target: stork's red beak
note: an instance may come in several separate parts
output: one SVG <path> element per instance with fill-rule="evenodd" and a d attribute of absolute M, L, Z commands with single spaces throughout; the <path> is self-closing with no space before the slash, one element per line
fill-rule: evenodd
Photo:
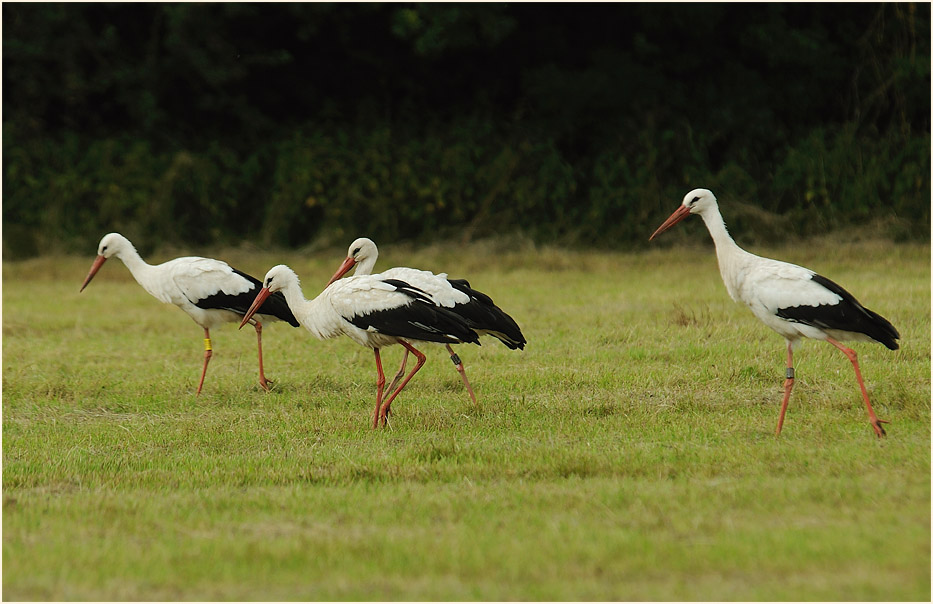
<path fill-rule="evenodd" d="M 271 294 L 270 290 L 267 287 L 263 287 L 258 293 L 252 304 L 248 310 L 239 326 L 240 329 L 246 324 Z"/>
<path fill-rule="evenodd" d="M 340 278 L 347 272 L 356 265 L 356 260 L 352 257 L 347 257 L 326 285 L 325 288 L 333 283 Z"/>
<path fill-rule="evenodd" d="M 672 227 L 685 218 L 690 214 L 690 208 L 681 204 L 675 212 L 671 214 L 669 218 L 662 224 L 658 228 L 649 238 L 649 241 L 654 239 L 658 235 Z"/>
<path fill-rule="evenodd" d="M 108 259 L 102 255 L 98 255 L 91 267 L 89 272 L 80 289 L 79 294 L 86 287 L 104 263 Z"/>

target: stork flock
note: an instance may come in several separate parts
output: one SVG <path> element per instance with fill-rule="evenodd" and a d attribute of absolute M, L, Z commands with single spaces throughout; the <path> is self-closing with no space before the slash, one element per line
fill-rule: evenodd
<path fill-rule="evenodd" d="M 449 279 L 447 274 L 400 267 L 373 274 L 378 252 L 375 243 L 364 237 L 350 244 L 346 258 L 317 297 L 306 301 L 296 272 L 284 265 L 273 266 L 261 281 L 218 260 L 198 257 L 181 257 L 155 266 L 145 262 L 128 239 L 115 232 L 102 237 L 96 258 L 80 289 L 84 290 L 108 258 L 121 259 L 138 283 L 157 300 L 177 305 L 204 330 L 205 355 L 196 395 L 202 390 L 212 349 L 209 330 L 229 321 L 253 325 L 257 336 L 260 387 L 268 391 L 270 382 L 264 375 L 262 353 L 262 322 L 283 321 L 294 327 L 302 326 L 320 340 L 344 336 L 373 351 L 377 376 L 372 428 L 387 425 L 392 403 L 426 362 L 426 355 L 412 343 L 443 343 L 474 405 L 476 396 L 453 344 L 480 344 L 480 336 L 491 335 L 510 349 L 523 349 L 527 341 L 517 323 L 487 295 L 475 289 L 464 279 Z M 855 351 L 840 342 L 847 340 L 874 341 L 896 351 L 900 334 L 887 319 L 861 305 L 851 294 L 836 283 L 804 267 L 754 255 L 740 248 L 728 233 L 714 194 L 705 188 L 689 191 L 676 211 L 649 237 L 650 241 L 693 213 L 701 216 L 713 240 L 722 278 L 731 299 L 745 304 L 760 321 L 785 338 L 787 354 L 784 394 L 775 434 L 780 435 L 794 382 L 793 351 L 804 338 L 823 340 L 842 351 L 851 362 L 873 431 L 882 438 L 886 433 L 869 400 Z M 396 344 L 405 348 L 401 364 L 387 388 L 380 349 Z M 406 373 L 409 353 L 417 358 L 414 367 Z M 355 267 L 353 276 L 343 276 Z"/>

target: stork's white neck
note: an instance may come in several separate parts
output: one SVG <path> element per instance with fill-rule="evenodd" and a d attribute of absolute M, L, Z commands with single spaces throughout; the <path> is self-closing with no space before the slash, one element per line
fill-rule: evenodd
<path fill-rule="evenodd" d="M 738 247 L 728 232 L 721 214 L 718 207 L 713 206 L 700 214 L 714 242 L 718 251 L 721 246 L 725 248 L 730 247 Z"/>
<path fill-rule="evenodd" d="M 752 255 L 738 246 L 728 232 L 718 207 L 714 206 L 705 210 L 701 215 L 714 242 L 719 267 L 721 275 L 730 297 L 734 300 L 738 300 L 738 294 L 739 282 L 742 277 L 742 267 L 747 259 Z"/>
<path fill-rule="evenodd" d="M 296 280 L 289 280 L 281 290 L 291 311 L 299 320 L 303 325 L 305 322 L 304 315 L 308 313 L 311 302 L 305 299 L 299 282 Z"/>
<path fill-rule="evenodd" d="M 301 325 L 318 338 L 322 340 L 332 336 L 330 330 L 326 329 L 322 316 L 324 308 L 320 295 L 310 301 L 305 298 L 299 282 L 296 278 L 287 282 L 281 290 L 290 309 Z"/>
<path fill-rule="evenodd" d="M 126 239 L 115 256 L 121 260 L 131 273 L 136 281 L 145 289 L 151 293 L 153 293 L 148 285 L 150 272 L 154 267 L 143 260 L 133 245 Z"/>
<path fill-rule="evenodd" d="M 372 274 L 378 257 L 378 253 L 374 253 L 366 257 L 357 264 L 353 275 L 368 275 Z"/>

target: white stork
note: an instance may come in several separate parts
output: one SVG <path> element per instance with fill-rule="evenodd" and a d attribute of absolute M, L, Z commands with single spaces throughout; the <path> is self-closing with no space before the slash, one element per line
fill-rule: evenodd
<path fill-rule="evenodd" d="M 721 275 L 731 298 L 746 305 L 764 323 L 787 340 L 787 360 L 783 399 L 776 434 L 780 434 L 794 381 L 793 350 L 802 338 L 825 340 L 843 352 L 851 360 L 872 427 L 879 438 L 886 434 L 881 424 L 889 422 L 877 418 L 872 408 L 861 374 L 855 351 L 841 344 L 838 340 L 866 340 L 879 342 L 892 350 L 898 349 L 899 333 L 888 320 L 861 305 L 851 294 L 835 283 L 807 268 L 751 254 L 740 248 L 728 233 L 713 193 L 706 189 L 695 189 L 685 196 L 681 206 L 651 235 L 650 240 L 673 226 L 690 214 L 700 214 L 714 242 Z"/>
<path fill-rule="evenodd" d="M 489 296 L 471 288 L 467 280 L 449 280 L 446 273 L 434 274 L 428 271 L 404 267 L 395 267 L 380 273 L 383 277 L 404 281 L 425 292 L 436 302 L 445 308 L 449 308 L 466 319 L 472 329 L 480 335 L 492 335 L 510 349 L 523 349 L 526 341 L 517 323 L 496 305 Z M 346 258 L 328 282 L 328 286 L 355 267 L 354 276 L 371 275 L 379 254 L 376 244 L 368 238 L 358 238 L 349 246 Z M 461 360 L 448 343 L 444 343 L 454 365 L 467 389 L 472 401 L 476 405 L 476 398 L 466 374 Z M 394 384 L 403 376 L 409 353 L 406 349 L 400 368 L 388 389 L 391 393 Z"/>
<path fill-rule="evenodd" d="M 162 302 L 174 304 L 190 316 L 204 331 L 205 356 L 197 394 L 201 392 L 212 351 L 209 329 L 227 322 L 239 322 L 249 307 L 261 285 L 258 279 L 235 269 L 222 261 L 199 257 L 182 257 L 157 265 L 150 265 L 143 260 L 131 242 L 119 233 L 109 233 L 100 240 L 97 257 L 93 263 L 80 291 L 86 287 L 107 259 L 115 256 L 122 260 L 138 283 L 150 294 Z M 269 300 L 259 311 L 259 318 L 263 321 L 284 320 L 296 328 L 299 324 L 289 309 L 283 296 L 279 295 Z M 261 338 L 262 326 L 260 320 L 252 320 L 257 336 L 259 363 L 259 382 L 263 389 L 269 390 L 269 381 L 264 377 Z"/>
<path fill-rule="evenodd" d="M 281 292 L 298 321 L 317 338 L 322 340 L 345 335 L 361 345 L 373 349 L 377 371 L 377 392 L 373 423 L 374 430 L 381 420 L 386 425 L 391 403 L 423 365 L 426 357 L 408 341 L 479 344 L 479 336 L 463 317 L 437 303 L 424 291 L 402 280 L 389 278 L 381 274 L 349 277 L 333 283 L 310 302 L 304 298 L 297 275 L 286 265 L 277 265 L 268 271 L 261 289 L 241 322 L 241 328 L 270 295 Z M 383 400 L 385 380 L 380 357 L 380 348 L 398 343 L 417 358 L 416 365 L 394 391 L 390 390 L 387 397 Z"/>

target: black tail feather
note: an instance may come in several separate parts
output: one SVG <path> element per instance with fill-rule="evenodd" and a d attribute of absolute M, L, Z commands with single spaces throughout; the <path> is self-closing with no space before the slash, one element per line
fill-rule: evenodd
<path fill-rule="evenodd" d="M 895 350 L 899 349 L 899 345 L 897 341 L 900 337 L 899 333 L 889 321 L 880 315 L 869 309 L 862 307 L 862 308 L 871 320 L 872 330 L 871 332 L 866 331 L 865 333 L 891 350 Z"/>
<path fill-rule="evenodd" d="M 470 296 L 470 301 L 463 304 L 457 304 L 452 310 L 467 321 L 471 328 L 481 334 L 487 334 L 497 338 L 510 349 L 523 349 L 526 343 L 526 339 L 514 319 L 497 306 L 489 296 L 471 288 L 469 282 L 464 279 L 447 279 L 452 287 Z"/>

